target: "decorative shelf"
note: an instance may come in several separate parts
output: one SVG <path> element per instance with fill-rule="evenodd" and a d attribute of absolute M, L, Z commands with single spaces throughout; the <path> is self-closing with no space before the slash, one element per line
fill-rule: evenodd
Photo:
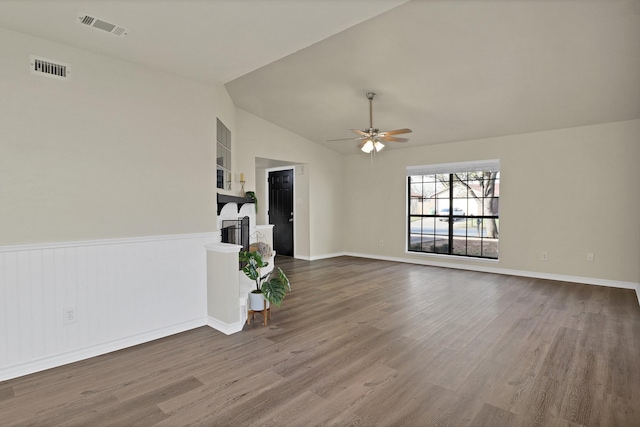
<path fill-rule="evenodd" d="M 228 203 L 237 203 L 237 210 L 239 214 L 242 206 L 246 203 L 254 203 L 254 200 L 250 198 L 233 196 L 222 194 L 217 194 L 217 212 L 219 216 L 222 209 Z"/>

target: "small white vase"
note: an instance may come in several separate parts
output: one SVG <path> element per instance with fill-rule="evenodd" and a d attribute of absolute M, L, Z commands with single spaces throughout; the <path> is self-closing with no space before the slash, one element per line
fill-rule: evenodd
<path fill-rule="evenodd" d="M 265 309 L 270 307 L 270 303 L 266 299 L 262 293 L 249 293 L 250 309 L 254 311 L 261 311 Z M 266 306 L 264 305 L 266 301 Z"/>

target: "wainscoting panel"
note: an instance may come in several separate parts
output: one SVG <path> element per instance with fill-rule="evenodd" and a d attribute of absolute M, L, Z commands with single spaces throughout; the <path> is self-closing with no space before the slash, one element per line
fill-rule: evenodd
<path fill-rule="evenodd" d="M 215 242 L 218 238 L 216 233 L 195 234 L 63 243 L 47 245 L 28 245 L 0 247 L 0 381 L 136 344 L 206 324 L 206 257 L 205 244 Z M 76 319 L 65 319 L 70 310 Z"/>

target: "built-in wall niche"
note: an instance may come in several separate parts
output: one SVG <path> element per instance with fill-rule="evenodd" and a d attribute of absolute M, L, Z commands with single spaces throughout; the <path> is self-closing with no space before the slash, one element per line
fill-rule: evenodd
<path fill-rule="evenodd" d="M 220 189 L 231 190 L 231 132 L 218 117 L 217 119 L 217 142 L 216 155 L 217 159 L 216 180 L 216 186 Z"/>

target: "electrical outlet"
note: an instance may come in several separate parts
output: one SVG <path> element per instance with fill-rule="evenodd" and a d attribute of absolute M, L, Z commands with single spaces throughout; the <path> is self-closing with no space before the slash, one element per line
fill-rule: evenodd
<path fill-rule="evenodd" d="M 76 315 L 76 307 L 68 307 L 63 309 L 63 324 L 69 324 L 76 323 L 77 318 Z"/>
<path fill-rule="evenodd" d="M 590 262 L 594 262 L 594 253 L 587 253 L 587 261 Z"/>
<path fill-rule="evenodd" d="M 541 260 L 544 261 L 548 261 L 548 253 L 546 251 L 542 251 L 544 252 L 541 252 Z"/>
<path fill-rule="evenodd" d="M 380 240 L 379 242 L 379 246 L 384 246 L 384 240 Z"/>

